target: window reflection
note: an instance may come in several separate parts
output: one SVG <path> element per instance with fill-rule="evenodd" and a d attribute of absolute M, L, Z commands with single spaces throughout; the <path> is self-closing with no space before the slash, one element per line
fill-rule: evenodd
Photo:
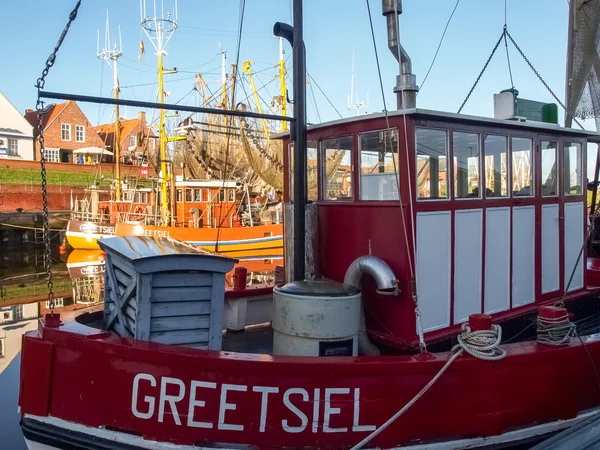
<path fill-rule="evenodd" d="M 365 200 L 396 200 L 399 198 L 398 193 L 397 178 L 398 167 L 398 134 L 396 129 L 362 133 L 359 137 L 360 159 L 360 199 Z"/>
<path fill-rule="evenodd" d="M 564 193 L 567 195 L 573 195 L 582 194 L 582 149 L 580 143 L 576 143 L 564 142 Z"/>
<path fill-rule="evenodd" d="M 542 196 L 555 196 L 558 194 L 557 189 L 557 155 L 558 143 L 555 141 L 541 141 L 541 169 L 542 191 Z"/>
<path fill-rule="evenodd" d="M 352 198 L 352 162 L 351 157 L 353 144 L 351 135 L 340 138 L 325 140 L 321 143 L 322 152 L 321 167 L 321 171 L 323 178 L 324 193 L 323 197 L 327 200 L 348 200 Z"/>
<path fill-rule="evenodd" d="M 474 133 L 456 132 L 453 135 L 454 180 L 454 194 L 455 198 L 481 198 L 481 193 L 479 187 L 479 175 L 480 171 L 479 164 L 480 147 L 479 138 L 479 134 Z"/>
<path fill-rule="evenodd" d="M 317 154 L 317 140 L 311 140 L 307 142 L 307 180 L 306 178 L 307 186 L 307 201 L 316 201 L 318 197 L 318 177 Z M 294 150 L 293 152 L 294 144 L 288 146 L 290 167 L 289 176 L 289 196 L 290 202 L 293 202 L 294 190 L 294 186 L 293 182 L 294 176 Z"/>
<path fill-rule="evenodd" d="M 500 136 L 488 135 L 485 139 L 485 177 L 486 197 L 508 197 L 508 187 L 507 180 L 508 176 L 507 155 L 507 141 L 505 136 Z"/>
<path fill-rule="evenodd" d="M 532 149 L 532 139 L 512 137 L 512 188 L 513 196 L 530 196 L 534 195 L 532 182 L 533 178 Z"/>
<path fill-rule="evenodd" d="M 417 199 L 443 199 L 448 198 L 447 179 L 447 132 L 443 130 L 438 130 L 421 128 L 417 128 L 416 135 L 416 151 Z"/>

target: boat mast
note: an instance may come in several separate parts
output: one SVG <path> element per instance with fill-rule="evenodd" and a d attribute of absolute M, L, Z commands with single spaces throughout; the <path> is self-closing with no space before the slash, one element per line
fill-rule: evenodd
<path fill-rule="evenodd" d="M 252 92 L 254 96 L 258 111 L 261 115 L 263 113 L 260 100 L 253 78 L 251 65 L 252 61 L 246 60 L 243 65 L 243 72 L 247 74 L 249 78 L 250 83 Z M 267 124 L 265 118 L 261 119 L 263 130 L 265 134 L 265 137 L 267 141 L 270 139 L 270 135 Z"/>
<path fill-rule="evenodd" d="M 177 17 L 178 17 L 177 4 L 177 0 L 174 0 L 174 9 L 173 13 L 167 12 L 166 18 L 164 14 L 164 0 L 160 1 L 161 10 L 160 15 L 160 19 L 157 15 L 157 0 L 153 2 L 154 13 L 151 19 L 146 14 L 146 0 L 140 1 L 141 11 L 141 26 L 155 48 L 158 59 L 158 102 L 164 105 L 164 99 L 165 95 L 163 77 L 164 75 L 177 73 L 177 69 L 171 70 L 164 70 L 163 61 L 163 56 L 168 54 L 166 47 L 178 26 Z M 161 206 L 163 222 L 164 225 L 169 225 L 174 219 L 171 215 L 169 205 L 169 192 L 168 187 L 170 180 L 170 175 L 167 169 L 167 154 L 166 150 L 168 139 L 166 135 L 165 124 L 165 109 L 160 109 L 159 138 L 159 142 L 161 181 Z"/>
<path fill-rule="evenodd" d="M 280 84 L 281 106 L 281 115 L 286 116 L 287 114 L 287 93 L 285 79 L 285 66 L 283 44 L 283 38 L 279 37 L 279 68 Z M 281 121 L 281 131 L 284 132 L 288 130 L 288 125 L 287 121 Z"/>
<path fill-rule="evenodd" d="M 115 99 L 118 99 L 120 91 L 118 76 L 118 59 L 122 54 L 122 44 L 120 26 L 119 27 L 119 43 L 118 48 L 116 42 L 111 46 L 110 37 L 109 16 L 107 11 L 106 16 L 105 39 L 102 51 L 100 53 L 99 44 L 99 32 L 98 30 L 97 49 L 97 56 L 108 64 L 113 70 L 113 87 Z M 116 183 L 115 196 L 117 201 L 121 200 L 120 156 L 120 132 L 119 107 L 116 103 L 114 107 L 115 115 L 115 127 L 113 148 L 115 161 L 115 173 Z"/>

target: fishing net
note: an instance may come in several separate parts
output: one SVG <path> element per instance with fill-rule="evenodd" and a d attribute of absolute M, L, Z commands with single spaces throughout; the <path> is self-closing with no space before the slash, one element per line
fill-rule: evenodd
<path fill-rule="evenodd" d="M 596 123 L 596 129 L 600 131 L 600 0 L 571 0 L 569 28 L 570 57 L 568 62 L 567 85 L 567 126 L 570 126 L 570 118 L 594 119 Z"/>

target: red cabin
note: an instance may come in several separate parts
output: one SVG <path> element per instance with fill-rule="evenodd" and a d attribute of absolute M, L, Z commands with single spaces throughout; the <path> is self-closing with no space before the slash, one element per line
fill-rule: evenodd
<path fill-rule="evenodd" d="M 402 348 L 418 345 L 414 296 L 418 300 L 426 341 L 431 342 L 450 336 L 473 313 L 489 313 L 498 321 L 534 311 L 540 304 L 586 293 L 585 254 L 579 258 L 586 236 L 586 146 L 588 139 L 598 141 L 598 135 L 587 131 L 562 128 L 551 124 L 490 119 L 417 109 L 347 119 L 315 126 L 308 130 L 308 200 L 317 204 L 319 225 L 317 271 L 327 277 L 342 281 L 347 267 L 359 256 L 369 254 L 380 257 L 390 265 L 400 281 L 401 296 L 366 295 L 366 320 L 371 336 L 381 343 Z M 291 198 L 291 165 L 289 152 L 285 155 L 286 171 L 287 203 Z"/>

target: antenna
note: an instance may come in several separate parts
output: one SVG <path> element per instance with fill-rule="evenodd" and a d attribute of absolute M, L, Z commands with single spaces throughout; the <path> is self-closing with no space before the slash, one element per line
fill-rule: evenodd
<path fill-rule="evenodd" d="M 348 104 L 347 106 L 348 110 L 356 110 L 357 116 L 360 114 L 360 108 L 368 108 L 368 92 L 367 95 L 367 104 L 363 101 L 358 101 L 359 96 L 357 90 L 356 95 L 356 103 L 354 103 L 354 62 L 355 58 L 354 53 L 354 48 L 353 46 L 352 57 L 351 85 L 350 92 L 348 96 Z"/>
<path fill-rule="evenodd" d="M 140 0 L 141 26 L 153 45 L 157 53 L 163 55 L 168 55 L 165 49 L 178 26 L 178 13 L 177 0 L 170 0 L 173 5 L 173 13 L 167 12 L 165 17 L 164 10 L 164 6 L 165 0 L 160 0 L 160 8 L 157 8 L 157 0 L 153 0 L 153 17 L 148 17 L 146 5 L 147 0 Z M 160 11 L 160 17 L 156 16 Z"/>

